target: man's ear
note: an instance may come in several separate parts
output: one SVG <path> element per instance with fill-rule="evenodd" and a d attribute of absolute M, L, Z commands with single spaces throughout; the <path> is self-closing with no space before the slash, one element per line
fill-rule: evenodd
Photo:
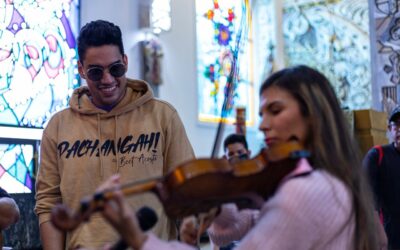
<path fill-rule="evenodd" d="M 86 80 L 86 77 L 84 73 L 83 66 L 84 65 L 82 65 L 80 60 L 78 60 L 78 71 L 80 75 L 80 77 Z"/>
<path fill-rule="evenodd" d="M 128 67 L 128 58 L 126 54 L 125 55 L 124 53 L 123 58 L 122 60 L 126 67 L 127 69 Z"/>

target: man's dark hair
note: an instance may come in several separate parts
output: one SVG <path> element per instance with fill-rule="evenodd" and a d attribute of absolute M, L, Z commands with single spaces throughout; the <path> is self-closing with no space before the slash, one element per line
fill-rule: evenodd
<path fill-rule="evenodd" d="M 238 134 L 231 134 L 225 138 L 224 143 L 224 150 L 225 152 L 228 146 L 228 145 L 236 143 L 240 143 L 244 145 L 245 149 L 248 150 L 248 144 L 244 135 Z"/>
<path fill-rule="evenodd" d="M 389 123 L 392 122 L 393 122 L 399 118 L 400 116 L 400 105 L 398 106 L 396 106 L 392 111 L 389 116 Z"/>
<path fill-rule="evenodd" d="M 114 45 L 118 46 L 120 53 L 124 56 L 124 50 L 122 38 L 122 34 L 120 28 L 116 25 L 110 22 L 103 20 L 95 20 L 97 21 L 92 21 L 88 23 L 81 28 L 80 33 L 78 39 L 78 53 L 80 62 L 83 63 L 85 55 L 87 49 L 91 47 L 98 47 L 104 45 Z"/>

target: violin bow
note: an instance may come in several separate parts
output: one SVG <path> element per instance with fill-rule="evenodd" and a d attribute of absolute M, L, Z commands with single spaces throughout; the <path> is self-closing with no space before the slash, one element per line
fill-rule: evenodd
<path fill-rule="evenodd" d="M 243 0 L 242 5 L 242 13 L 241 20 L 238 32 L 236 38 L 235 42 L 235 46 L 233 50 L 232 62 L 232 66 L 225 87 L 224 99 L 222 107 L 220 119 L 218 125 L 216 136 L 214 142 L 211 158 L 217 158 L 219 153 L 220 146 L 226 118 L 230 109 L 232 105 L 235 90 L 235 86 L 237 82 L 239 74 L 238 59 L 239 61 L 239 53 L 240 49 L 247 37 L 248 32 L 251 21 L 251 12 L 249 0 Z"/>

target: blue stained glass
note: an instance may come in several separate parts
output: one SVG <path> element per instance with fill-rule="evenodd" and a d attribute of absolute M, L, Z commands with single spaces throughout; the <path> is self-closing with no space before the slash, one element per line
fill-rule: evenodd
<path fill-rule="evenodd" d="M 33 187 L 32 184 L 33 173 L 35 164 L 35 160 L 34 156 L 35 148 L 33 144 L 0 143 L 0 186 L 10 193 L 20 193 L 31 192 Z"/>
<path fill-rule="evenodd" d="M 0 41 L 0 125 L 34 128 L 43 128 L 51 115 L 67 106 L 68 100 L 74 88 L 79 86 L 77 66 L 76 35 L 79 28 L 79 0 L 43 1 L 22 0 L 18 1 L 0 1 Z"/>
<path fill-rule="evenodd" d="M 233 64 L 236 45 L 236 40 L 241 27 L 242 16 L 245 15 L 243 6 L 248 7 L 248 1 L 242 0 L 196 0 L 197 52 L 198 100 L 198 119 L 203 122 L 215 122 L 219 121 L 226 92 L 226 87 Z M 247 108 L 246 117 L 247 124 L 251 125 L 254 121 L 254 102 L 253 93 L 254 89 L 252 79 L 253 78 L 252 65 L 251 40 L 246 32 L 242 37 L 243 41 L 238 52 L 238 56 L 239 60 L 237 60 L 239 71 L 237 79 L 234 84 L 234 94 L 228 103 L 227 108 L 227 122 L 234 122 L 235 113 L 233 108 L 236 106 L 242 106 Z M 251 26 L 250 22 L 245 25 Z"/>
<path fill-rule="evenodd" d="M 20 181 L 21 183 L 25 183 L 25 178 L 27 174 L 28 166 L 25 165 L 25 162 L 23 162 L 19 160 L 20 161 L 16 161 L 16 167 L 17 171 L 15 175 L 16 179 Z"/>
<path fill-rule="evenodd" d="M 364 109 L 370 107 L 371 99 L 370 47 L 369 30 L 368 1 L 362 0 L 342 0 L 330 1 L 326 0 L 320 1 L 298 0 L 299 1 L 285 0 L 283 8 L 283 29 L 285 44 L 286 65 L 306 64 L 319 70 L 329 78 L 343 107 L 351 109 Z"/>

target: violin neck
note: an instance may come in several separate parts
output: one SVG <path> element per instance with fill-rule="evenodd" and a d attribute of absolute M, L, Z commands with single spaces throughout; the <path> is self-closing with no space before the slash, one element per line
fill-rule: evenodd
<path fill-rule="evenodd" d="M 153 179 L 137 182 L 128 183 L 124 185 L 120 188 L 121 192 L 126 196 L 142 193 L 154 190 L 156 186 L 159 181 L 159 178 L 155 179 Z M 104 194 L 105 199 L 110 198 L 113 196 L 113 192 L 109 191 Z"/>

